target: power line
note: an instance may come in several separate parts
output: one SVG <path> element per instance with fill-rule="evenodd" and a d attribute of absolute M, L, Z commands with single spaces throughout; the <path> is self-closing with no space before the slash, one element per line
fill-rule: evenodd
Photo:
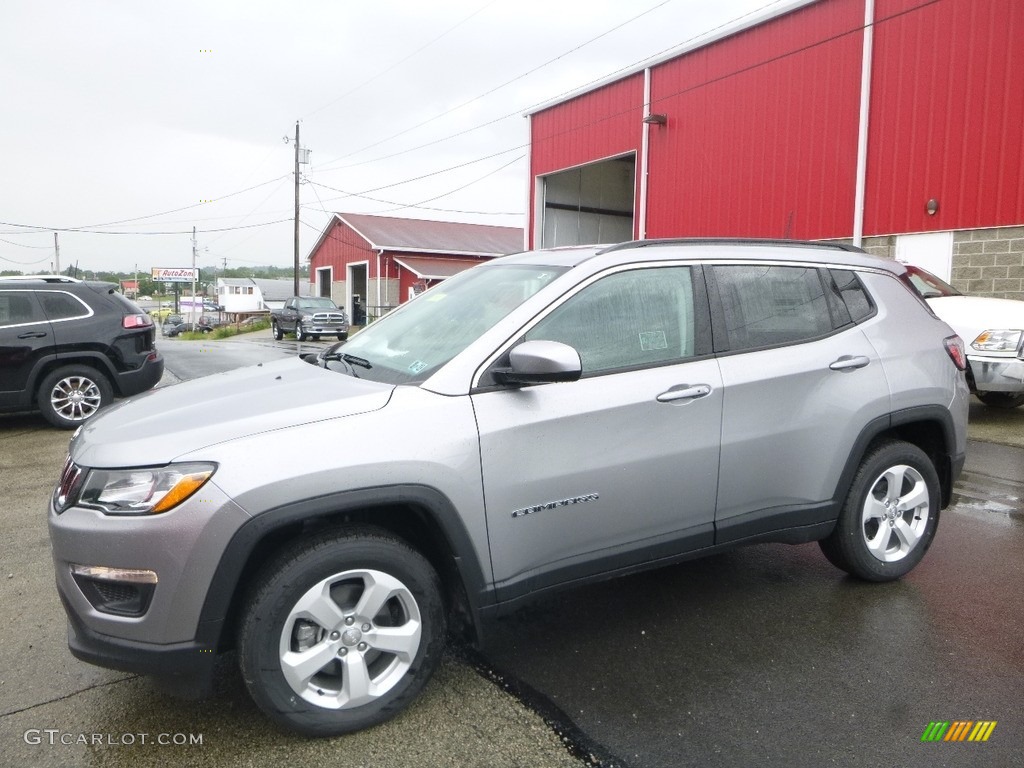
<path fill-rule="evenodd" d="M 66 228 L 31 225 L 0 221 L 0 225 L 5 226 L 18 227 L 34 231 L 72 232 L 76 233 L 110 235 L 123 235 L 154 236 L 192 234 L 192 230 L 163 231 L 151 232 L 129 231 L 107 231 L 83 228 Z M 293 220 L 289 218 L 255 224 L 233 227 L 196 230 L 200 234 L 232 231 L 269 226 Z"/>
<path fill-rule="evenodd" d="M 735 24 L 748 17 L 762 13 L 769 8 L 787 0 L 772 0 L 772 2 L 729 20 L 651 55 L 646 56 L 611 72 L 556 95 L 517 109 L 479 124 L 416 146 L 388 154 L 332 168 L 318 168 L 325 172 L 350 168 L 390 159 L 433 146 L 514 117 L 518 117 L 550 101 L 559 99 L 615 77 L 620 74 L 633 70 L 644 62 L 659 58 L 666 54 Z M 376 145 L 370 145 L 362 149 L 335 159 L 340 160 Z M 422 125 L 448 113 L 442 113 L 418 125 Z M 404 132 L 420 126 L 413 127 Z"/>
<path fill-rule="evenodd" d="M 671 2 L 673 0 L 662 0 L 658 4 L 615 26 L 563 53 L 519 75 L 472 98 L 431 117 L 417 124 L 351 152 L 328 161 L 318 169 L 323 171 L 332 170 L 329 165 L 338 160 L 342 160 L 399 137 L 430 123 L 498 91 L 532 74 L 593 43 Z M 382 158 L 377 158 L 352 165 L 358 165 L 374 161 Z M 455 135 L 462 135 L 467 130 Z M 353 167 L 349 165 L 339 167 Z"/>
<path fill-rule="evenodd" d="M 422 208 L 424 203 L 432 202 L 467 188 L 501 171 L 519 161 L 524 159 L 525 155 L 520 155 L 508 162 L 460 186 L 413 204 L 404 204 L 397 201 L 385 200 L 358 193 L 347 192 L 311 181 L 308 182 L 314 189 L 314 193 L 321 204 L 321 208 L 325 213 L 329 213 L 323 205 L 314 187 L 320 187 L 381 204 L 395 206 L 387 210 L 372 212 L 377 214 L 400 210 L 408 208 Z M 496 215 L 522 215 L 522 211 L 517 212 L 503 213 Z M 458 211 L 464 213 L 487 213 L 481 212 Z"/>
<path fill-rule="evenodd" d="M 52 250 L 52 246 L 48 245 L 44 246 L 37 246 L 17 243 L 3 239 L 0 239 L 0 243 L 1 242 L 18 247 L 32 249 L 41 249 Z"/>
<path fill-rule="evenodd" d="M 307 114 L 307 118 L 330 107 L 369 84 L 392 71 L 424 50 L 440 40 L 494 4 L 498 0 L 492 0 L 439 35 L 396 62 L 389 67 L 379 72 L 363 82 L 347 91 L 328 103 Z"/>

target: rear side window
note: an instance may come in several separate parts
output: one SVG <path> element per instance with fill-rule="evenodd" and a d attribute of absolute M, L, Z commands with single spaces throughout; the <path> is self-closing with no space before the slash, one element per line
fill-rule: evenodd
<path fill-rule="evenodd" d="M 717 342 L 723 341 L 730 351 L 748 350 L 809 340 L 830 334 L 833 330 L 833 323 L 819 271 L 812 266 L 742 265 L 719 265 L 712 268 L 724 314 L 726 340 L 722 340 L 716 335 Z"/>
<path fill-rule="evenodd" d="M 51 291 L 42 291 L 37 294 L 47 316 L 51 321 L 71 319 L 90 316 L 91 311 L 81 300 L 65 292 Z"/>

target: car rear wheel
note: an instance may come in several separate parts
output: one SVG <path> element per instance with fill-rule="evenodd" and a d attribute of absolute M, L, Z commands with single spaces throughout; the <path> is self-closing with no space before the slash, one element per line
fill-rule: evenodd
<path fill-rule="evenodd" d="M 1003 409 L 1012 409 L 1024 405 L 1024 394 L 1019 394 L 1004 392 L 977 392 L 977 396 L 981 402 L 988 406 Z"/>
<path fill-rule="evenodd" d="M 37 398 L 37 405 L 43 417 L 54 426 L 65 429 L 74 429 L 93 416 L 103 407 L 109 404 L 113 398 L 112 388 L 107 378 L 89 366 L 75 365 L 57 369 L 43 379 Z"/>
<path fill-rule="evenodd" d="M 342 341 L 347 340 L 349 334 L 345 333 L 341 333 L 337 335 L 337 340 Z"/>
<path fill-rule="evenodd" d="M 359 528 L 299 542 L 287 549 L 264 570 L 245 605 L 239 640 L 239 664 L 250 695 L 267 715 L 287 729 L 314 736 L 334 736 L 375 725 L 399 713 L 415 698 L 437 666 L 444 647 L 445 619 L 439 579 L 428 561 L 408 545 L 376 529 Z"/>
<path fill-rule="evenodd" d="M 929 457 L 916 446 L 902 441 L 886 441 L 877 445 L 864 457 L 852 484 L 833 533 L 820 543 L 822 551 L 833 564 L 852 575 L 870 581 L 887 581 L 899 578 L 913 569 L 922 558 L 933 540 L 937 528 L 941 495 L 937 473 Z"/>

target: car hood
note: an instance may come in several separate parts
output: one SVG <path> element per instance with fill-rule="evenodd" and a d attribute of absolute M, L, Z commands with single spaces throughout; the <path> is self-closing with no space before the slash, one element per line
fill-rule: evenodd
<path fill-rule="evenodd" d="M 944 296 L 926 299 L 928 303 L 936 314 L 956 331 L 968 346 L 984 330 L 1024 329 L 1024 301 L 988 297 L 970 296 Z"/>
<path fill-rule="evenodd" d="M 295 358 L 230 371 L 151 391 L 113 406 L 82 426 L 71 443 L 71 456 L 78 465 L 92 467 L 143 466 L 162 464 L 205 447 L 264 432 L 285 429 L 312 422 L 335 419 L 382 408 L 390 398 L 395 386 L 358 379 L 312 365 Z"/>

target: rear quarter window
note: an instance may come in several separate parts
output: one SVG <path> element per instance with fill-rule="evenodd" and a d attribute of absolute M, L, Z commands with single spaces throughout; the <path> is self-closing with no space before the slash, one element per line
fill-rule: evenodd
<path fill-rule="evenodd" d="M 79 298 L 62 291 L 41 291 L 37 294 L 47 316 L 51 321 L 71 319 L 90 316 L 91 311 Z"/>
<path fill-rule="evenodd" d="M 848 270 L 830 269 L 828 273 L 831 281 L 831 296 L 833 308 L 841 320 L 840 325 L 844 325 L 849 322 L 858 323 L 873 314 L 875 307 L 869 295 L 854 271 Z"/>

